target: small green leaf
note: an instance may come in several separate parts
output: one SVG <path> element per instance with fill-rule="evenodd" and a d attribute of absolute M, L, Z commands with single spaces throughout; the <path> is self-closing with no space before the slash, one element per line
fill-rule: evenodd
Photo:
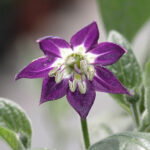
<path fill-rule="evenodd" d="M 6 142 L 7 142 L 8 145 L 14 150 L 24 150 L 24 148 L 20 140 L 19 139 L 17 134 L 11 130 L 0 126 L 0 137 Z"/>
<path fill-rule="evenodd" d="M 150 150 L 150 134 L 146 133 L 134 132 L 129 132 L 125 133 L 122 133 L 114 135 L 111 136 L 99 142 L 98 142 L 90 147 L 89 150 Z"/>
<path fill-rule="evenodd" d="M 97 0 L 100 8 L 100 10 L 105 27 L 107 32 L 108 32 L 113 29 L 118 31 L 121 33 L 130 41 L 133 39 L 137 32 L 146 22 L 150 17 L 150 11 L 149 7 L 150 5 L 150 1 L 148 0 Z"/>
<path fill-rule="evenodd" d="M 11 101 L 3 98 L 0 98 L 0 126 L 4 128 L 13 132 L 17 136 L 20 141 L 24 146 L 25 148 L 29 148 L 31 143 L 31 138 L 32 134 L 31 125 L 29 120 L 27 116 L 23 110 L 18 105 Z M 6 138 L 5 139 L 6 141 Z"/>
<path fill-rule="evenodd" d="M 138 89 L 140 86 L 142 80 L 141 73 L 141 69 L 132 50 L 131 46 L 127 40 L 121 35 L 117 32 L 116 31 L 112 31 L 109 33 L 108 40 L 110 42 L 112 42 L 117 44 L 125 48 L 128 52 L 122 56 L 118 62 L 108 67 L 115 75 L 125 87 L 129 90 L 134 89 Z M 120 105 L 123 108 L 127 111 L 129 112 L 130 108 L 129 109 L 129 105 L 126 101 L 125 96 L 121 95 L 118 95 L 114 94 L 116 95 L 111 95 Z"/>

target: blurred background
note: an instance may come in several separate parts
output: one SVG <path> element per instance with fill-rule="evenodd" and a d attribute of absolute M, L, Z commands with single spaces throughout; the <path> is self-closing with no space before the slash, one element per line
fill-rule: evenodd
<path fill-rule="evenodd" d="M 0 0 L 0 79 L 0 97 L 4 97 L 12 100 L 20 105 L 26 111 L 32 122 L 33 130 L 32 147 L 45 147 L 57 150 L 82 150 L 82 136 L 80 126 L 80 119 L 78 115 L 70 106 L 65 98 L 58 101 L 50 102 L 43 104 L 39 106 L 39 101 L 40 97 L 42 80 L 40 79 L 33 80 L 23 79 L 16 82 L 14 80 L 15 74 L 32 60 L 43 55 L 39 48 L 38 44 L 34 41 L 40 37 L 50 35 L 60 36 L 68 41 L 73 34 L 81 28 L 95 20 L 97 21 L 100 33 L 100 38 L 99 42 L 106 41 L 108 28 L 102 18 L 111 14 L 101 14 L 99 10 L 103 9 L 101 5 L 105 6 L 105 2 L 99 3 L 100 7 L 99 8 L 96 0 L 21 0 Z M 132 128 L 131 124 L 132 120 L 111 98 L 108 94 L 102 93 L 97 93 L 97 97 L 88 117 L 91 138 L 91 142 L 93 143 L 100 139 L 105 137 L 112 133 L 115 133 Z M 148 17 L 140 25 L 138 21 L 138 17 L 134 19 L 135 24 L 131 29 L 136 27 L 139 24 L 137 32 L 132 35 L 129 35 L 128 39 L 132 42 L 133 48 L 140 64 L 143 65 L 144 59 L 146 56 L 145 52 L 150 51 L 148 50 L 150 39 L 150 23 Z M 6 150 L 10 150 L 8 146 L 2 141 L 0 141 L 0 149 Z M 124 10 L 127 12 L 131 5 L 127 5 Z M 109 23 L 117 23 L 117 19 Z M 104 8 L 109 10 L 109 6 Z M 123 16 L 121 15 L 117 17 L 123 18 Z M 136 11 L 136 3 L 134 6 Z M 111 29 L 115 29 L 114 25 Z M 126 31 L 121 29 L 118 31 Z M 144 16 L 138 16 L 142 18 Z M 150 13 L 146 11 L 145 13 Z M 127 26 L 123 27 L 123 29 Z"/>

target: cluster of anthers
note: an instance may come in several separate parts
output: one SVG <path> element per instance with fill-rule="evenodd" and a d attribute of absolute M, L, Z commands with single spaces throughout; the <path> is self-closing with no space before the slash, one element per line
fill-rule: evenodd
<path fill-rule="evenodd" d="M 87 87 L 86 86 L 86 81 L 84 80 L 90 80 L 91 82 L 95 74 L 95 70 L 93 66 L 89 64 L 88 60 L 85 55 L 84 57 L 82 54 L 74 53 L 70 55 L 65 59 L 63 64 L 58 64 L 58 66 L 53 68 L 49 73 L 50 78 L 51 77 L 55 77 L 55 81 L 56 83 L 60 83 L 63 79 L 63 78 L 67 78 L 71 76 L 71 79 L 69 81 L 69 87 L 72 92 L 76 92 L 75 91 L 78 85 L 79 90 L 81 94 L 85 94 L 86 92 Z"/>

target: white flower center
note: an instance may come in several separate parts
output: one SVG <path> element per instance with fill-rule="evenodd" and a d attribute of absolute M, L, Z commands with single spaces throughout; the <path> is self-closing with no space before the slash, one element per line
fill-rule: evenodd
<path fill-rule="evenodd" d="M 91 57 L 94 58 L 91 53 L 90 57 L 86 52 L 85 54 L 85 49 L 82 47 L 77 48 L 79 49 L 73 49 L 75 50 L 71 52 L 73 53 L 69 53 L 68 56 L 65 52 L 65 56 L 62 58 L 58 58 L 58 59 L 53 65 L 53 69 L 49 72 L 49 76 L 51 77 L 55 77 L 56 84 L 61 82 L 63 78 L 71 78 L 71 80 L 69 80 L 69 87 L 72 92 L 76 92 L 75 91 L 78 84 L 78 88 L 81 94 L 85 94 L 86 92 L 87 87 L 86 86 L 86 81 L 84 80 L 89 79 L 91 82 L 95 74 L 95 70 L 93 66 L 89 64 L 91 63 Z"/>

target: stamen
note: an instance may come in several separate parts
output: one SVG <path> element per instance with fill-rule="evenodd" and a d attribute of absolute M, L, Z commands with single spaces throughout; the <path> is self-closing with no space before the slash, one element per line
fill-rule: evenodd
<path fill-rule="evenodd" d="M 83 80 L 83 82 L 78 82 L 78 84 L 79 90 L 81 94 L 85 94 L 86 92 L 86 84 Z"/>
<path fill-rule="evenodd" d="M 57 67 L 53 68 L 49 73 L 49 76 L 52 77 L 54 77 L 56 73 L 59 68 Z"/>
<path fill-rule="evenodd" d="M 56 75 L 55 80 L 56 83 L 60 83 L 62 81 L 63 77 L 63 72 L 57 71 Z"/>
<path fill-rule="evenodd" d="M 86 60 L 81 60 L 80 63 L 80 67 L 82 72 L 86 73 L 88 68 L 88 66 Z"/>
<path fill-rule="evenodd" d="M 74 68 L 77 73 L 80 74 L 81 72 L 77 65 L 78 64 L 74 64 Z"/>
<path fill-rule="evenodd" d="M 69 87 L 71 91 L 71 92 L 75 92 L 77 85 L 77 81 L 75 80 L 73 80 L 73 82 L 69 80 Z"/>
<path fill-rule="evenodd" d="M 76 61 L 74 57 L 69 57 L 66 62 L 67 65 L 73 65 L 71 64 L 75 63 L 75 61 Z"/>
<path fill-rule="evenodd" d="M 95 70 L 93 66 L 89 66 L 87 73 L 86 73 L 88 80 L 92 81 L 95 74 Z"/>

